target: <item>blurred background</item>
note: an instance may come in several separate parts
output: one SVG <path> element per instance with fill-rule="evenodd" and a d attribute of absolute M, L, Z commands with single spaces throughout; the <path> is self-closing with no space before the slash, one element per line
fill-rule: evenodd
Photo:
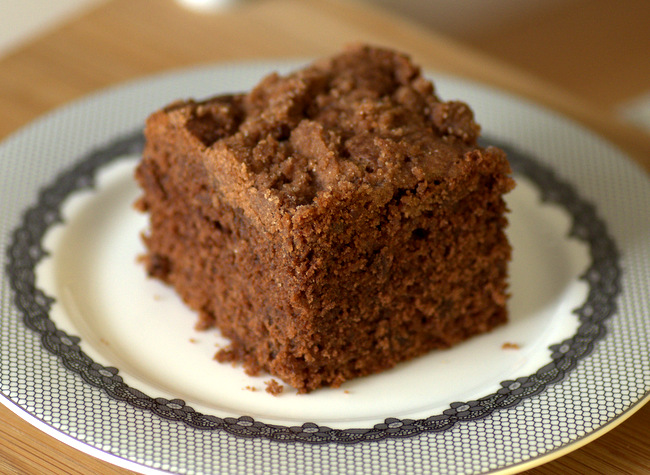
<path fill-rule="evenodd" d="M 650 130 L 650 0 L 461 0 L 372 0 L 408 17 L 413 21 L 429 26 L 475 48 L 527 71 L 597 105 L 609 108 L 628 119 Z"/>
<path fill-rule="evenodd" d="M 532 74 L 616 115 L 650 131 L 650 0 L 496 0 L 348 0 L 372 3 L 421 25 L 427 27 Z M 107 0 L 0 0 L 0 59 L 24 43 Z M 266 0 L 176 0 L 204 15 L 218 14 L 219 6 L 210 11 L 209 4 L 226 4 L 225 8 L 237 8 L 237 3 Z"/>

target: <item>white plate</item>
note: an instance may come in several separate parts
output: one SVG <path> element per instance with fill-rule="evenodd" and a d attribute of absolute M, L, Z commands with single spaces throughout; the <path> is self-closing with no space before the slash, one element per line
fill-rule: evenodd
<path fill-rule="evenodd" d="M 575 448 L 640 407 L 650 389 L 650 221 L 650 185 L 647 175 L 608 144 L 571 122 L 522 99 L 457 78 L 432 74 L 443 99 L 461 98 L 472 105 L 486 137 L 508 147 L 519 184 L 507 199 L 512 210 L 509 235 L 513 244 L 511 323 L 450 350 L 435 352 L 387 372 L 302 396 L 289 388 L 277 398 L 263 391 L 270 376 L 248 378 L 239 367 L 214 363 L 215 345 L 224 343 L 216 332 L 194 332 L 195 316 L 182 305 L 171 290 L 147 278 L 135 257 L 142 250 L 138 235 L 147 221 L 130 207 L 138 192 L 131 174 L 141 146 L 140 128 L 147 114 L 174 99 L 249 89 L 266 71 L 294 69 L 300 62 L 219 65 L 169 74 L 124 85 L 76 102 L 34 123 L 0 145 L 0 241 L 3 276 L 0 292 L 0 385 L 5 405 L 52 435 L 105 460 L 140 471 L 209 472 L 396 472 L 411 471 L 457 473 L 526 468 Z"/>

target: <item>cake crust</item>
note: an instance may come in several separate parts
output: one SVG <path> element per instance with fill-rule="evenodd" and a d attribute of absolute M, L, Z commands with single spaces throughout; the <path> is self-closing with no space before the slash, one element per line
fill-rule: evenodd
<path fill-rule="evenodd" d="M 135 175 L 144 192 L 137 206 L 150 214 L 150 229 L 144 239 L 147 249 L 145 261 L 149 274 L 171 284 L 188 305 L 199 313 L 199 327 L 217 326 L 233 344 L 218 359 L 242 361 L 250 374 L 266 370 L 302 392 L 378 372 L 437 348 L 445 348 L 507 321 L 507 266 L 511 251 L 504 232 L 506 206 L 501 196 L 513 187 L 508 160 L 500 149 L 475 144 L 480 130 L 469 107 L 460 101 L 442 102 L 433 87 L 406 55 L 360 44 L 284 77 L 272 73 L 248 94 L 225 95 L 202 101 L 179 101 L 151 115 L 146 124 L 146 147 Z"/>

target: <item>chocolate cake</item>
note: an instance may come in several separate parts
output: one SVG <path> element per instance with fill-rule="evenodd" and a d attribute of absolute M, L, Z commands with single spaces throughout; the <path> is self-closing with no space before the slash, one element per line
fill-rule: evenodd
<path fill-rule="evenodd" d="M 215 326 L 232 342 L 217 358 L 241 361 L 250 374 L 265 370 L 303 393 L 326 385 L 335 387 L 349 379 L 378 372 L 438 348 L 446 348 L 507 321 L 507 265 L 512 251 L 503 230 L 507 223 L 502 195 L 513 187 L 508 161 L 501 149 L 477 146 L 479 128 L 469 107 L 461 102 L 441 102 L 433 87 L 406 55 L 360 44 L 284 77 L 272 73 L 250 92 L 224 95 L 201 101 L 176 102 L 150 116 L 146 125 L 146 147 L 135 175 L 144 192 L 137 206 L 150 215 L 150 228 L 144 237 L 147 253 L 144 260 L 149 274 L 172 285 L 185 302 L 199 314 L 199 328 Z"/>

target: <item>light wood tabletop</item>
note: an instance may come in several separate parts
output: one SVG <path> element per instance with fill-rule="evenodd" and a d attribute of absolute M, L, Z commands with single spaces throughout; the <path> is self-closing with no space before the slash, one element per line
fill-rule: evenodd
<path fill-rule="evenodd" d="M 424 67 L 473 78 L 529 98 L 577 120 L 614 143 L 650 171 L 650 137 L 642 131 L 618 122 L 610 110 L 601 104 L 589 103 L 533 75 L 422 27 L 398 19 L 368 4 L 338 0 L 250 0 L 216 14 L 201 14 L 181 8 L 172 0 L 110 0 L 12 52 L 0 60 L 0 140 L 48 111 L 77 98 L 123 81 L 177 68 L 234 60 L 323 56 L 336 52 L 346 44 L 360 41 L 389 46 L 407 52 Z M 0 473 L 131 473 L 126 470 L 87 455 L 36 429 L 0 405 Z M 609 432 L 570 453 L 559 453 L 557 458 L 531 470 L 527 473 L 650 473 L 650 405 L 641 408 Z"/>

